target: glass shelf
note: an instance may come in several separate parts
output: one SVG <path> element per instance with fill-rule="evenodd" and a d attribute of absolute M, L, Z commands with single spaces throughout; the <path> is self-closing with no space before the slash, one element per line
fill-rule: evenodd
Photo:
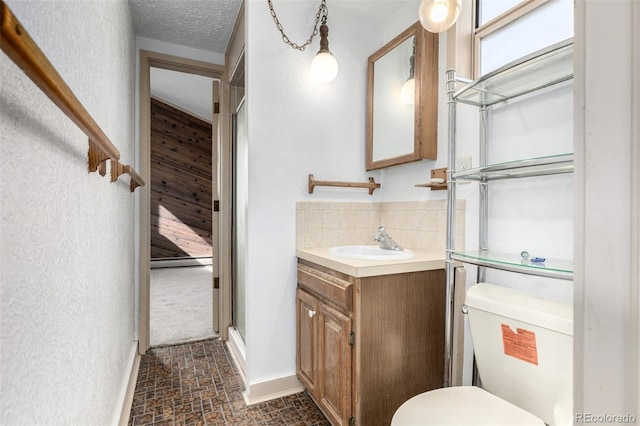
<path fill-rule="evenodd" d="M 471 180 L 492 180 L 538 176 L 567 173 L 573 173 L 573 154 L 565 154 L 551 156 L 494 164 L 452 173 L 454 179 Z"/>
<path fill-rule="evenodd" d="M 467 263 L 513 272 L 566 280 L 573 280 L 573 266 L 572 261 L 554 259 L 546 258 L 545 263 L 534 263 L 527 260 L 523 260 L 519 254 L 499 253 L 493 252 L 489 250 L 476 251 L 454 252 L 451 254 L 452 259 Z"/>
<path fill-rule="evenodd" d="M 487 106 L 506 101 L 525 94 L 569 80 L 573 78 L 573 39 L 568 39 L 521 58 L 475 80 L 456 92 L 453 96 L 456 101 L 467 104 L 478 106 Z"/>

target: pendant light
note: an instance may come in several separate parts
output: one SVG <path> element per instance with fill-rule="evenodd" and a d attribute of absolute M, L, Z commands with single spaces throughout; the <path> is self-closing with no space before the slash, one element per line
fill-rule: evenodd
<path fill-rule="evenodd" d="M 422 0 L 419 9 L 419 19 L 423 27 L 428 31 L 434 33 L 438 33 L 443 32 L 450 28 L 455 22 L 460 14 L 461 4 L 461 0 Z"/>
<path fill-rule="evenodd" d="M 272 0 L 267 0 L 271 15 L 275 23 L 276 27 L 281 34 L 282 40 L 292 48 L 303 52 L 307 46 L 311 44 L 316 34 L 320 33 L 320 48 L 311 64 L 310 70 L 312 80 L 319 82 L 326 83 L 331 82 L 336 76 L 338 72 L 338 64 L 329 49 L 328 35 L 329 29 L 327 24 L 328 10 L 326 4 L 326 0 L 322 0 L 316 16 L 314 28 L 309 38 L 304 44 L 300 45 L 292 42 L 284 32 L 282 24 L 280 23 L 273 6 Z M 321 24 L 318 32 L 318 25 L 321 20 Z"/>
<path fill-rule="evenodd" d="M 314 81 L 325 83 L 331 82 L 336 76 L 338 72 L 338 64 L 329 49 L 328 36 L 329 29 L 326 24 L 327 16 L 325 15 L 322 19 L 322 24 L 320 27 L 320 49 L 317 53 L 311 64 L 311 76 Z"/>
<path fill-rule="evenodd" d="M 405 104 L 415 105 L 415 58 L 416 40 L 414 36 L 413 41 L 413 49 L 412 54 L 409 61 L 410 63 L 409 77 L 403 85 L 401 89 L 401 98 Z"/>

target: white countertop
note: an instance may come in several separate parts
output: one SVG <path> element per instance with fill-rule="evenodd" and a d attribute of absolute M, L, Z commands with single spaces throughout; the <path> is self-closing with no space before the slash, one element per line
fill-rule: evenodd
<path fill-rule="evenodd" d="M 414 251 L 415 257 L 410 259 L 394 260 L 370 260 L 354 259 L 336 256 L 330 253 L 328 248 L 308 248 L 306 249 L 297 249 L 296 254 L 298 258 L 341 272 L 354 277 L 365 277 L 441 269 L 445 269 L 445 253 L 431 253 Z"/>

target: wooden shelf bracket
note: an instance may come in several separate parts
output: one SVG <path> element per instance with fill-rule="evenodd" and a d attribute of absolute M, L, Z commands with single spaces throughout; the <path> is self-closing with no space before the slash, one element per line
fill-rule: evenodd
<path fill-rule="evenodd" d="M 110 159 L 109 155 L 100 149 L 99 145 L 89 138 L 88 145 L 88 171 L 93 172 L 98 171 L 100 175 L 105 176 L 106 174 L 106 161 Z"/>
<path fill-rule="evenodd" d="M 111 182 L 116 182 L 119 176 L 123 174 L 129 174 L 131 178 L 130 183 L 130 189 L 132 193 L 139 186 L 144 186 L 144 181 L 135 171 L 131 166 L 120 163 L 118 160 L 111 159 Z"/>
<path fill-rule="evenodd" d="M 416 183 L 415 187 L 427 187 L 432 190 L 443 190 L 447 189 L 447 168 L 441 168 L 437 169 L 431 169 L 431 181 L 427 183 L 417 184 Z"/>
<path fill-rule="evenodd" d="M 308 177 L 309 185 L 309 194 L 313 193 L 315 187 L 318 186 L 346 187 L 351 188 L 367 188 L 369 191 L 369 195 L 372 195 L 375 189 L 382 187 L 379 183 L 375 183 L 374 178 L 370 176 L 367 183 L 352 182 L 332 181 L 320 181 L 314 179 L 313 174 L 309 174 L 309 179 Z"/>

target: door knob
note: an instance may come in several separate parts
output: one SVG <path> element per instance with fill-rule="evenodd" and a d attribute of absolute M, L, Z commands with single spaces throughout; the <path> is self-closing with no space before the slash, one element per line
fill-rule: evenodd
<path fill-rule="evenodd" d="M 313 318 L 316 314 L 316 311 L 314 310 L 308 310 L 308 312 L 309 318 Z"/>

